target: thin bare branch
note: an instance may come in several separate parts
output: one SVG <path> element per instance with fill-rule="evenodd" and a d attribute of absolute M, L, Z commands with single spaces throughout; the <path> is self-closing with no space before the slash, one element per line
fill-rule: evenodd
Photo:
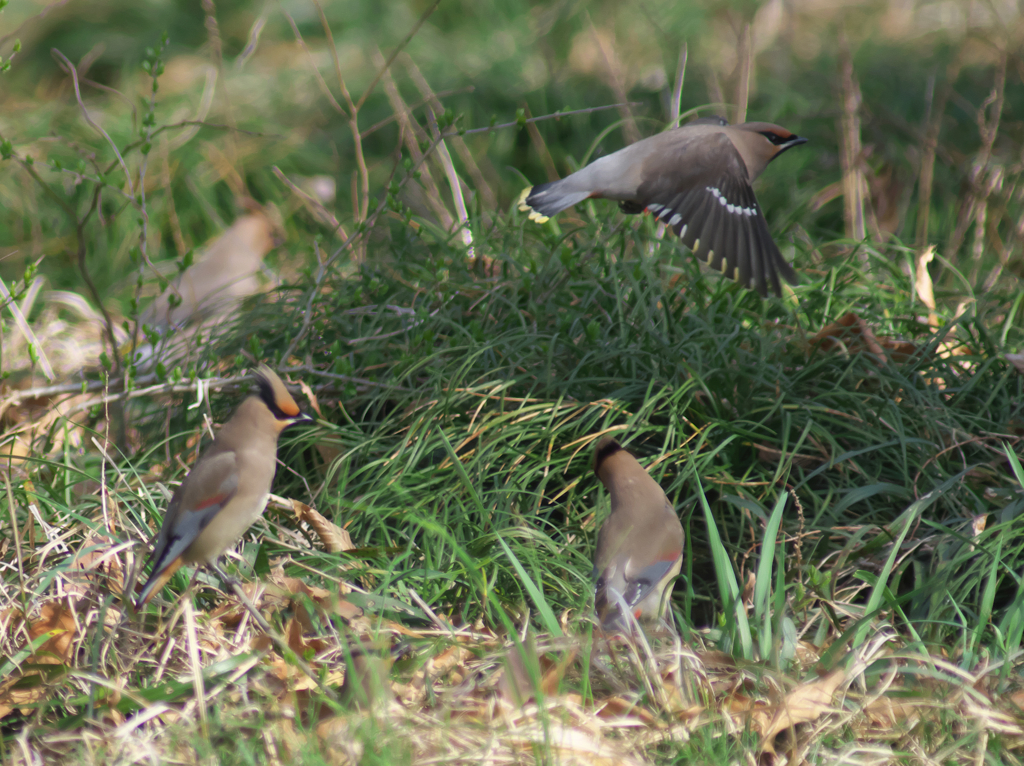
<path fill-rule="evenodd" d="M 745 23 L 739 35 L 738 47 L 739 51 L 737 66 L 739 75 L 736 85 L 736 108 L 733 122 L 737 124 L 745 122 L 749 98 L 750 83 L 752 75 L 753 61 L 754 56 L 750 23 Z"/>
<path fill-rule="evenodd" d="M 930 205 L 933 188 L 934 170 L 936 156 L 946 105 L 960 72 L 963 60 L 963 48 L 961 48 L 947 67 L 945 81 L 934 101 L 929 97 L 928 113 L 925 118 L 923 147 L 918 184 L 918 215 L 915 245 L 919 252 L 929 246 L 929 227 Z M 930 89 L 934 89 L 933 82 Z"/>
<path fill-rule="evenodd" d="M 862 169 L 862 152 L 860 123 L 861 93 L 854 70 L 852 54 L 845 36 L 840 35 L 840 80 L 842 107 L 840 122 L 841 132 L 840 155 L 843 177 L 844 216 L 847 237 L 859 242 L 866 238 L 865 212 L 866 182 Z"/>
<path fill-rule="evenodd" d="M 319 71 L 313 58 L 312 53 L 306 44 L 300 32 L 296 23 L 290 14 L 285 10 L 281 10 L 292 29 L 294 37 L 299 45 L 306 53 L 321 91 L 336 111 L 340 114 L 345 114 L 345 111 L 339 102 L 334 97 Z"/>
<path fill-rule="evenodd" d="M 463 130 L 454 130 L 444 134 L 442 139 L 452 135 L 468 135 L 488 132 L 547 120 L 556 119 L 583 114 L 587 114 L 614 109 L 620 109 L 624 107 L 640 106 L 643 102 L 626 102 L 582 109 L 559 112 L 541 116 L 528 118 L 522 121 L 516 121 L 499 124 L 493 126 Z"/>
<path fill-rule="evenodd" d="M 294 183 L 275 165 L 272 170 L 277 177 L 297 196 L 305 202 L 308 206 L 312 208 L 314 215 L 324 223 L 333 227 L 335 232 L 340 233 L 342 237 L 347 237 L 348 235 L 342 224 L 315 198 L 303 190 Z"/>
<path fill-rule="evenodd" d="M 681 96 L 684 85 L 686 67 L 688 55 L 688 45 L 685 41 L 681 49 L 677 69 L 677 73 L 672 95 L 670 106 L 670 124 L 674 126 L 678 124 L 680 118 L 681 102 Z"/>
<path fill-rule="evenodd" d="M 609 85 L 620 102 L 627 102 L 627 96 L 625 82 L 622 72 L 623 68 L 613 47 L 606 46 L 597 29 L 588 14 L 586 14 L 587 21 L 590 27 L 591 33 L 601 53 L 606 65 Z M 640 140 L 640 133 L 634 117 L 627 105 L 619 109 L 623 122 L 623 130 L 627 143 L 631 144 Z"/>
<path fill-rule="evenodd" d="M 399 54 L 404 49 L 426 21 L 434 12 L 440 4 L 441 0 L 435 0 L 434 4 L 427 8 L 407 35 L 398 45 L 392 53 L 380 68 L 377 74 L 366 89 L 355 107 L 357 110 L 364 104 L 366 99 L 373 91 L 380 80 L 388 70 L 395 59 Z"/>
<path fill-rule="evenodd" d="M 82 99 L 77 71 L 71 61 L 61 52 L 55 48 L 51 48 L 51 54 L 58 58 L 72 78 L 76 99 L 85 121 L 99 134 L 105 139 L 112 149 L 124 173 L 131 195 L 134 196 L 134 187 L 130 172 L 116 144 L 105 130 L 92 119 Z"/>
<path fill-rule="evenodd" d="M 409 106 L 410 111 L 415 111 L 429 104 L 434 104 L 435 100 L 458 94 L 471 93 L 475 91 L 475 86 L 466 86 L 461 88 L 451 89 L 432 94 Z M 368 128 L 362 130 L 360 136 L 364 139 L 386 126 L 397 120 L 397 115 L 393 114 L 376 123 Z"/>

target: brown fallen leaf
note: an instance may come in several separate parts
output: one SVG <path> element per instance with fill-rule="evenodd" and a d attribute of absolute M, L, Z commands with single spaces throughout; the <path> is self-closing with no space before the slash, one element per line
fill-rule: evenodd
<path fill-rule="evenodd" d="M 83 573 L 86 580 L 99 584 L 104 582 L 112 593 L 121 595 L 123 588 L 123 570 L 119 556 L 110 555 L 110 549 L 116 544 L 112 538 L 102 535 L 89 535 L 76 552 L 70 568 L 72 572 L 78 571 Z M 85 595 L 85 587 L 75 578 L 68 587 L 69 595 L 80 596 Z"/>
<path fill-rule="evenodd" d="M 317 533 L 326 550 L 332 553 L 338 553 L 354 549 L 355 547 L 347 530 L 336 525 L 314 509 L 298 500 L 291 499 L 292 506 L 298 520 L 305 522 Z"/>
<path fill-rule="evenodd" d="M 390 672 L 392 664 L 392 657 L 383 646 L 373 646 L 355 640 L 349 643 L 349 656 L 345 657 L 346 672 L 343 684 L 339 692 L 339 698 L 342 704 L 360 707 L 373 707 L 379 704 L 389 702 L 395 698 L 391 687 Z"/>
<path fill-rule="evenodd" d="M 29 640 L 34 643 L 38 639 L 49 636 L 26 661 L 30 664 L 59 666 L 67 664 L 73 652 L 76 622 L 64 599 L 47 602 L 42 606 L 39 619 L 28 628 Z M 24 708 L 46 697 L 51 687 L 45 675 L 35 668 L 24 673 L 15 668 L 0 684 L 0 720 L 17 708 Z"/>
<path fill-rule="evenodd" d="M 47 633 L 51 634 L 50 638 L 40 646 L 31 661 L 40 664 L 63 664 L 69 661 L 76 629 L 76 624 L 71 611 L 63 601 L 51 601 L 44 604 L 41 609 L 40 619 L 29 628 L 29 634 L 32 641 Z"/>
<path fill-rule="evenodd" d="M 657 722 L 656 717 L 648 710 L 633 702 L 620 697 L 611 697 L 595 702 L 595 714 L 600 718 L 606 720 L 611 719 L 634 718 L 644 725 L 653 727 Z"/>
<path fill-rule="evenodd" d="M 530 663 L 539 670 L 538 686 L 543 695 L 548 696 L 557 694 L 566 670 L 575 658 L 578 648 L 574 645 L 557 662 L 545 653 L 538 653 L 531 633 L 521 647 L 509 647 L 505 657 L 505 671 L 499 680 L 498 691 L 509 704 L 520 708 L 536 696 L 532 675 L 526 663 Z"/>
<path fill-rule="evenodd" d="M 918 354 L 918 349 L 915 344 L 877 335 L 867 322 L 851 311 L 822 329 L 809 341 L 812 346 L 818 346 L 825 351 L 837 350 L 851 355 L 866 352 L 873 356 L 877 364 L 882 367 L 888 358 L 892 358 L 896 362 L 904 362 Z"/>
<path fill-rule="evenodd" d="M 874 700 L 862 710 L 867 720 L 872 727 L 888 731 L 898 723 L 906 721 L 915 722 L 925 701 L 921 699 L 903 698 L 895 698 L 888 696 L 882 696 Z"/>
<path fill-rule="evenodd" d="M 777 709 L 774 716 L 764 732 L 762 742 L 762 751 L 774 752 L 774 739 L 781 732 L 798 724 L 812 721 L 834 710 L 832 703 L 835 692 L 846 678 L 846 671 L 842 668 L 838 668 L 829 674 L 809 683 L 800 685 L 788 693 Z"/>
<path fill-rule="evenodd" d="M 425 667 L 428 674 L 435 677 L 444 675 L 462 664 L 473 656 L 469 649 L 459 644 L 454 644 L 428 660 Z"/>

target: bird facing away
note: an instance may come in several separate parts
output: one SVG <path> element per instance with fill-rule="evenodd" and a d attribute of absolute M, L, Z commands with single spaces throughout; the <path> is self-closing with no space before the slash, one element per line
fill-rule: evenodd
<path fill-rule="evenodd" d="M 238 218 L 225 232 L 209 243 L 200 257 L 174 281 L 174 290 L 169 289 L 153 301 L 140 316 L 140 321 L 164 333 L 192 322 L 227 313 L 241 300 L 260 291 L 260 284 L 256 275 L 260 269 L 264 258 L 275 246 L 275 223 L 264 213 L 255 213 Z M 171 307 L 171 296 L 176 294 L 182 299 L 177 306 Z"/>
<path fill-rule="evenodd" d="M 684 535 L 680 521 L 662 489 L 637 461 L 612 436 L 605 436 L 597 443 L 593 469 L 611 496 L 611 513 L 599 532 L 594 557 L 595 609 L 604 630 L 624 630 L 628 622 L 620 612 L 620 597 L 637 620 L 654 621 L 660 619 L 669 601 L 672 581 L 681 569 Z"/>
<path fill-rule="evenodd" d="M 777 125 L 763 122 L 749 122 L 731 126 L 722 118 L 701 118 L 686 125 L 657 134 L 597 160 L 563 179 L 523 190 L 518 208 L 538 223 L 587 198 L 615 199 L 627 215 L 648 211 L 674 231 L 697 258 L 747 288 L 755 289 L 764 297 L 769 291 L 781 296 L 780 276 L 793 285 L 797 282 L 796 272 L 784 259 L 773 240 L 751 185 L 771 161 L 788 149 L 808 141 Z"/>
<path fill-rule="evenodd" d="M 143 607 L 183 564 L 206 564 L 216 568 L 216 559 L 238 540 L 264 510 L 275 473 L 277 444 L 280 433 L 293 423 L 313 421 L 302 412 L 278 376 L 267 365 L 260 365 L 255 374 L 259 394 L 246 399 L 223 426 L 213 442 L 204 452 L 173 494 L 149 559 L 152 564 L 151 574 L 137 599 L 137 607 Z"/>

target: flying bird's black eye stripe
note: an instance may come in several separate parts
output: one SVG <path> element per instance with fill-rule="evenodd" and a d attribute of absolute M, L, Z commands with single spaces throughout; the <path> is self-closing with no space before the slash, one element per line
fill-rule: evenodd
<path fill-rule="evenodd" d="M 782 145 L 790 141 L 794 136 L 785 137 L 771 131 L 765 131 L 760 134 L 764 136 L 775 146 Z"/>

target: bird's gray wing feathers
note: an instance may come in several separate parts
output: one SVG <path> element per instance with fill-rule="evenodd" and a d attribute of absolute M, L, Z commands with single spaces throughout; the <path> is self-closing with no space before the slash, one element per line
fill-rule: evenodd
<path fill-rule="evenodd" d="M 236 457 L 234 451 L 226 451 L 200 460 L 178 488 L 169 505 L 151 557 L 153 564 L 151 577 L 159 573 L 168 563 L 172 562 L 192 544 L 199 534 L 231 499 L 238 490 L 238 473 L 236 469 Z"/>
<path fill-rule="evenodd" d="M 644 173 L 646 180 L 637 190 L 638 206 L 650 212 L 674 231 L 695 256 L 716 270 L 765 296 L 769 289 L 777 295 L 781 294 L 780 276 L 794 285 L 797 280 L 796 273 L 782 256 L 773 240 L 751 185 L 742 159 L 726 135 L 706 139 L 705 150 L 696 161 L 692 152 L 681 152 L 661 165 L 659 169 Z"/>

